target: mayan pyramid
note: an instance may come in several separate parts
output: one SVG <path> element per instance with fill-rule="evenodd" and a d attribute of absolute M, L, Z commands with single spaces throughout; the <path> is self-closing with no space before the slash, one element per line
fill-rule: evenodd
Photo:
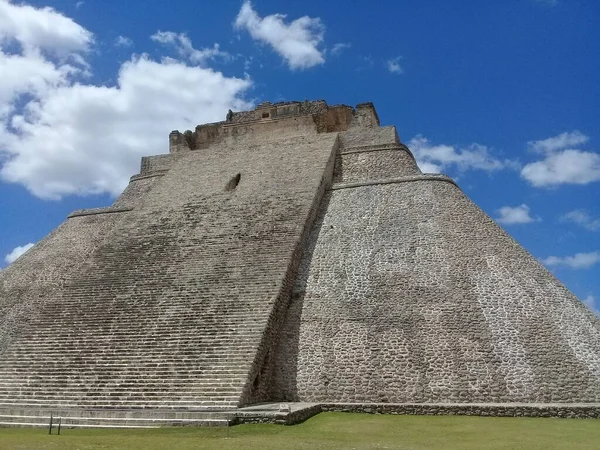
<path fill-rule="evenodd" d="M 361 404 L 442 403 L 489 404 L 600 404 L 600 320 L 535 259 L 465 195 L 453 180 L 443 175 L 421 173 L 410 150 L 400 142 L 395 126 L 382 127 L 372 104 L 329 106 L 323 101 L 263 103 L 253 111 L 229 113 L 225 121 L 198 126 L 194 131 L 170 133 L 168 154 L 142 157 L 141 170 L 111 207 L 74 211 L 60 226 L 0 274 L 0 408 L 228 409 L 268 401 Z"/>

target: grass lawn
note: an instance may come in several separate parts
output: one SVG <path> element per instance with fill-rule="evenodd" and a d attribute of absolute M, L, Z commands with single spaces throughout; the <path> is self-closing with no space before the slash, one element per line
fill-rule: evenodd
<path fill-rule="evenodd" d="M 322 413 L 301 424 L 293 426 L 265 425 L 243 425 L 232 427 L 228 431 L 224 428 L 170 428 L 143 430 L 63 429 L 60 436 L 47 434 L 47 430 L 5 428 L 0 430 L 0 450 L 51 450 L 142 449 L 146 450 L 229 449 L 387 449 L 529 449 L 591 449 L 600 450 L 600 420 L 525 418 L 498 418 L 451 416 L 401 416 L 334 413 Z"/>

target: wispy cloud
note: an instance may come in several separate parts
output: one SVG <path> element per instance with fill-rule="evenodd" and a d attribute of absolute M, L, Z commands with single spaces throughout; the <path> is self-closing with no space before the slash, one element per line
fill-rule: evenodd
<path fill-rule="evenodd" d="M 593 231 L 600 231 L 600 218 L 598 219 L 591 217 L 587 211 L 580 209 L 569 212 L 560 217 L 561 221 L 574 223 L 581 226 L 586 229 Z"/>
<path fill-rule="evenodd" d="M 433 144 L 425 137 L 421 135 L 417 135 L 408 142 L 408 145 L 417 160 L 419 166 L 423 172 L 438 173 L 451 168 L 455 168 L 461 171 L 472 170 L 480 170 L 491 172 L 507 168 L 515 168 L 515 162 L 508 160 L 501 160 L 492 156 L 488 147 L 480 144 L 474 143 L 464 147 L 457 147 L 452 145 L 442 144 Z"/>
<path fill-rule="evenodd" d="M 337 56 L 347 49 L 351 48 L 351 43 L 345 42 L 340 42 L 342 43 L 337 43 L 332 47 L 331 52 L 332 56 Z"/>
<path fill-rule="evenodd" d="M 133 42 L 129 37 L 119 35 L 115 40 L 115 45 L 119 47 L 129 47 L 133 45 Z"/>
<path fill-rule="evenodd" d="M 396 74 L 400 74 L 404 73 L 404 71 L 400 64 L 401 56 L 397 56 L 399 57 L 392 58 L 387 60 L 386 63 L 387 70 L 391 73 Z"/>
<path fill-rule="evenodd" d="M 245 0 L 234 22 L 234 27 L 238 29 L 244 29 L 248 31 L 253 39 L 269 45 L 286 61 L 290 69 L 306 69 L 325 63 L 324 53 L 319 49 L 324 37 L 325 28 L 320 19 L 303 16 L 286 24 L 286 14 L 274 14 L 261 18 L 253 8 L 251 2 Z"/>
<path fill-rule="evenodd" d="M 10 264 L 12 263 L 27 251 L 34 246 L 34 243 L 29 243 L 22 246 L 18 246 L 15 248 L 9 253 L 4 258 L 6 263 Z"/>
<path fill-rule="evenodd" d="M 585 269 L 591 267 L 599 262 L 600 262 L 600 252 L 596 251 L 595 252 L 583 253 L 578 253 L 572 256 L 566 256 L 562 257 L 554 256 L 550 256 L 541 260 L 543 264 L 549 267 L 566 267 L 574 269 Z"/>
<path fill-rule="evenodd" d="M 530 209 L 526 204 L 522 204 L 516 207 L 504 206 L 497 210 L 498 214 L 496 220 L 500 223 L 506 225 L 520 224 L 524 224 L 537 222 L 542 220 L 538 217 L 532 217 L 530 214 Z"/>
<path fill-rule="evenodd" d="M 528 142 L 528 146 L 531 150 L 542 153 L 551 153 L 563 149 L 576 147 L 589 141 L 589 137 L 577 130 L 570 132 L 565 132 L 553 137 L 541 140 Z"/>
<path fill-rule="evenodd" d="M 366 55 L 368 56 L 358 56 L 358 63 L 355 68 L 356 71 L 363 71 L 373 69 L 375 62 L 374 58 L 370 55 Z"/>
<path fill-rule="evenodd" d="M 566 132 L 554 137 L 528 143 L 529 148 L 536 152 L 544 154 L 544 159 L 525 165 L 521 171 L 521 176 L 535 187 L 556 187 L 563 184 L 576 184 L 583 185 L 600 180 L 600 154 L 575 148 L 590 141 L 587 136 L 576 130 L 571 132 Z"/>
<path fill-rule="evenodd" d="M 222 58 L 226 60 L 231 59 L 231 55 L 228 53 L 220 50 L 219 44 L 215 43 L 212 48 L 204 48 L 199 50 L 193 47 L 191 40 L 185 33 L 177 33 L 170 31 L 159 31 L 150 37 L 152 40 L 163 44 L 170 45 L 175 48 L 179 56 L 186 59 L 195 64 L 206 64 L 208 60 L 218 57 Z"/>

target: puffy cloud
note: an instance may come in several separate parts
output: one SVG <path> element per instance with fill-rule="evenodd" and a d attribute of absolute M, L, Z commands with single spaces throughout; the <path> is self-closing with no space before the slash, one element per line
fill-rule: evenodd
<path fill-rule="evenodd" d="M 582 253 L 578 253 L 572 256 L 559 257 L 555 256 L 550 256 L 542 260 L 542 263 L 550 267 L 558 267 L 562 266 L 577 269 L 581 269 L 588 268 L 600 262 L 600 252 L 596 251 L 597 252 Z"/>
<path fill-rule="evenodd" d="M 159 31 L 151 36 L 151 39 L 159 43 L 172 45 L 176 50 L 179 56 L 196 64 L 205 64 L 208 60 L 216 57 L 220 57 L 224 59 L 229 59 L 232 57 L 228 53 L 220 50 L 219 44 L 215 43 L 212 48 L 204 48 L 200 50 L 194 48 L 191 41 L 187 35 L 183 33 L 177 33 L 170 31 Z"/>
<path fill-rule="evenodd" d="M 386 62 L 386 66 L 389 72 L 395 74 L 400 74 L 404 73 L 404 71 L 400 64 L 400 59 L 401 61 L 402 57 L 395 57 L 397 58 L 392 58 L 387 60 Z"/>
<path fill-rule="evenodd" d="M 223 119 L 228 109 L 245 109 L 251 106 L 243 99 L 243 94 L 251 85 L 251 80 L 225 76 L 211 69 L 172 59 L 157 62 L 144 55 L 133 58 L 120 67 L 116 86 L 100 86 L 82 83 L 83 53 L 77 54 L 82 62 L 78 68 L 52 56 L 62 50 L 86 50 L 90 34 L 69 19 L 48 8 L 39 10 L 28 6 L 15 6 L 0 0 L 0 11 L 5 12 L 8 4 L 12 17 L 24 21 L 23 29 L 38 29 L 30 24 L 41 14 L 48 20 L 55 20 L 55 26 L 25 33 L 19 26 L 13 35 L 29 36 L 28 50 L 13 56 L 0 51 L 0 69 L 3 73 L 0 88 L 0 179 L 21 184 L 39 198 L 58 199 L 65 195 L 83 195 L 107 192 L 116 195 L 124 188 L 130 175 L 137 172 L 140 156 L 166 152 L 168 134 L 172 129 L 191 128 L 200 123 Z M 48 37 L 43 44 L 47 52 L 37 45 L 39 34 Z M 71 41 L 65 37 L 65 29 L 72 31 Z M 54 28 L 60 36 L 53 38 L 49 36 Z M 48 42 L 55 42 L 58 47 L 54 50 Z M 67 24 L 64 30 L 57 25 Z M 7 36 L 6 28 L 1 31 Z"/>
<path fill-rule="evenodd" d="M 519 224 L 525 224 L 534 222 L 542 220 L 539 218 L 535 218 L 530 215 L 530 209 L 526 204 L 522 204 L 516 207 L 504 206 L 497 210 L 498 216 L 496 219 L 498 222 L 506 225 Z"/>
<path fill-rule="evenodd" d="M 18 246 L 15 248 L 9 253 L 4 258 L 6 263 L 11 264 L 23 254 L 35 245 L 33 243 L 29 243 L 27 244 L 22 246 Z"/>
<path fill-rule="evenodd" d="M 521 176 L 535 187 L 551 187 L 563 184 L 586 184 L 600 180 L 600 155 L 595 153 L 569 149 L 552 154 L 548 156 L 543 160 L 527 164 L 521 169 Z"/>
<path fill-rule="evenodd" d="M 274 14 L 261 18 L 253 8 L 251 2 L 245 0 L 234 22 L 234 26 L 239 29 L 246 29 L 253 39 L 270 45 L 278 54 L 284 58 L 291 69 L 306 69 L 324 63 L 325 59 L 323 54 L 318 47 L 323 40 L 325 28 L 320 19 L 304 16 L 289 23 L 284 22 L 287 16 L 283 14 Z"/>
<path fill-rule="evenodd" d="M 169 131 L 178 128 L 192 128 L 197 124 L 222 119 L 228 109 L 245 109 L 248 105 L 238 97 L 252 83 L 248 80 L 226 77 L 210 69 L 194 67 L 175 61 L 159 63 L 142 56 L 131 60 L 121 67 L 117 86 L 109 87 L 75 84 L 50 89 L 44 97 L 31 101 L 25 114 L 13 117 L 14 132 L 6 128 L 0 134 L 0 148 L 4 148 L 8 158 L 0 171 L 0 176 L 6 181 L 23 184 L 35 195 L 42 198 L 57 199 L 64 195 L 82 195 L 106 192 L 116 195 L 124 188 L 130 175 L 137 172 L 140 156 L 165 153 Z"/>
<path fill-rule="evenodd" d="M 93 34 L 67 17 L 49 7 L 41 8 L 35 8 L 31 6 L 22 4 L 16 5 L 6 0 L 0 0 L 0 44 L 9 41 L 17 41 L 26 53 L 31 49 L 42 50 L 61 56 L 65 56 L 71 53 L 85 51 L 93 41 Z"/>
<path fill-rule="evenodd" d="M 451 167 L 455 167 L 462 171 L 469 170 L 481 170 L 489 172 L 514 167 L 514 163 L 510 161 L 502 161 L 491 156 L 487 147 L 476 143 L 472 144 L 465 148 L 457 148 L 453 146 L 444 144 L 438 145 L 434 145 L 426 138 L 421 135 L 418 135 L 409 141 L 408 145 L 415 157 L 419 166 L 423 172 L 429 172 L 438 173 Z"/>
<path fill-rule="evenodd" d="M 54 88 L 66 84 L 69 76 L 78 71 L 71 65 L 58 65 L 46 59 L 39 53 L 30 52 L 27 56 L 23 55 L 13 55 L 4 53 L 0 46 L 0 71 L 2 78 L 0 85 L 0 120 L 5 119 L 14 109 L 16 100 L 23 94 L 28 94 L 38 97 L 42 96 L 50 88 Z"/>
<path fill-rule="evenodd" d="M 595 219 L 590 216 L 585 210 L 579 210 L 574 210 L 564 214 L 561 218 L 562 221 L 575 223 L 591 231 L 600 231 L 600 219 Z"/>
<path fill-rule="evenodd" d="M 521 171 L 521 176 L 535 187 L 554 187 L 564 184 L 586 184 L 596 181 L 600 181 L 600 154 L 571 148 L 588 142 L 589 138 L 578 131 L 563 133 L 557 136 L 542 140 L 529 142 L 529 147 L 534 151 L 544 154 L 544 159 L 525 165 Z"/>

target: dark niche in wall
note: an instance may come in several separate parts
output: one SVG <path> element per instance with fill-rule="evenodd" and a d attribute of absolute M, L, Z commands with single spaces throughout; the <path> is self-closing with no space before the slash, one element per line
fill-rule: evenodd
<path fill-rule="evenodd" d="M 235 189 L 238 185 L 240 181 L 241 177 L 241 174 L 239 173 L 233 177 L 227 184 L 225 188 L 226 191 L 231 191 Z"/>

